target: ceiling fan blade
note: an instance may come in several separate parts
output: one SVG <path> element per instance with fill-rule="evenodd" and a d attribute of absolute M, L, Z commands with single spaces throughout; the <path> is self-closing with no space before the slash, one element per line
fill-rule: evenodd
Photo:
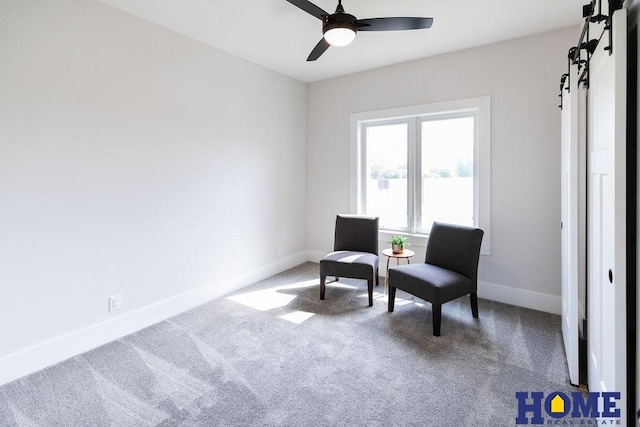
<path fill-rule="evenodd" d="M 389 17 L 385 18 L 372 18 L 359 20 L 357 21 L 358 31 L 392 31 L 403 30 L 426 29 L 431 27 L 433 22 L 433 18 L 409 17 Z"/>
<path fill-rule="evenodd" d="M 330 15 L 325 11 L 307 0 L 286 0 L 290 3 L 299 8 L 316 17 L 321 20 L 324 20 L 324 17 Z"/>
<path fill-rule="evenodd" d="M 310 54 L 307 59 L 307 61 L 313 61 L 317 60 L 329 47 L 330 45 L 323 37 L 314 48 Z"/>

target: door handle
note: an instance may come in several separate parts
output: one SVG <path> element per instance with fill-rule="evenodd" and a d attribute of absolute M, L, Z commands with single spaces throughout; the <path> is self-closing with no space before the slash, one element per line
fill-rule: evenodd
<path fill-rule="evenodd" d="M 613 273 L 611 269 L 609 269 L 608 274 L 609 280 L 612 285 L 613 282 Z"/>

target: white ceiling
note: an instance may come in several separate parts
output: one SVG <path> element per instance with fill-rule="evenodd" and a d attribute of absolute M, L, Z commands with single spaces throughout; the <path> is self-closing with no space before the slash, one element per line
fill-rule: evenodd
<path fill-rule="evenodd" d="M 351 45 L 341 48 L 332 47 L 315 62 L 306 62 L 307 56 L 322 36 L 321 21 L 283 0 L 99 0 L 107 4 L 174 31 L 276 71 L 306 82 L 311 82 L 402 62 L 581 24 L 582 0 L 342 0 L 345 10 L 360 19 L 391 16 L 425 16 L 434 18 L 432 29 L 395 32 L 360 32 Z M 335 11 L 337 0 L 314 0 L 315 4 L 330 13 Z"/>

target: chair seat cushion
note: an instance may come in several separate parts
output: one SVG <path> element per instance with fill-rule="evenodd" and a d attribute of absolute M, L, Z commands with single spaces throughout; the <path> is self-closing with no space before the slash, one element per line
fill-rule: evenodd
<path fill-rule="evenodd" d="M 472 292 L 476 292 L 472 280 L 461 274 L 430 264 L 423 263 L 421 264 L 414 264 L 392 267 L 389 271 L 388 281 L 390 287 L 398 288 L 432 303 L 433 304 L 442 304 Z"/>
<path fill-rule="evenodd" d="M 320 276 L 333 276 L 363 279 L 369 279 L 373 278 L 374 274 L 378 267 L 378 256 L 372 253 L 351 251 L 337 251 L 330 253 L 320 260 Z"/>

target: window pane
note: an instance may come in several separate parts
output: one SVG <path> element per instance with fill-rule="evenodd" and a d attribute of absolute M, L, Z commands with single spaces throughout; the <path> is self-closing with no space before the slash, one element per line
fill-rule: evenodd
<path fill-rule="evenodd" d="M 421 127 L 422 171 L 421 229 L 429 231 L 434 221 L 473 226 L 474 204 L 474 117 L 466 117 L 423 121 Z"/>
<path fill-rule="evenodd" d="M 407 150 L 408 126 L 406 122 L 398 124 L 367 126 L 365 130 L 366 134 L 366 177 L 365 181 L 366 189 L 366 214 L 379 216 L 381 228 L 394 229 L 407 228 Z"/>

